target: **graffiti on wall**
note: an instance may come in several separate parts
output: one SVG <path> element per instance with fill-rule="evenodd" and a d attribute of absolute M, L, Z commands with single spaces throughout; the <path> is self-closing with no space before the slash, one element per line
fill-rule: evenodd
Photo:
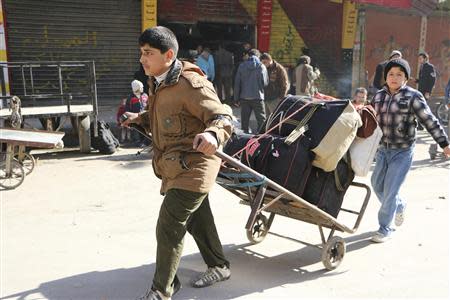
<path fill-rule="evenodd" d="M 272 9 L 272 20 L 271 35 L 270 39 L 271 41 L 269 50 L 277 61 L 286 66 L 295 66 L 298 58 L 301 54 L 301 49 L 305 47 L 305 43 L 286 13 L 279 3 L 279 1 L 272 1 L 273 8 Z"/>

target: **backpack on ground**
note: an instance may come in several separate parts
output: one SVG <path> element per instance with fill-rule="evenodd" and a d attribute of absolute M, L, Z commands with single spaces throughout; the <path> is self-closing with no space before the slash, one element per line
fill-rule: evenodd
<path fill-rule="evenodd" d="M 91 145 L 93 149 L 99 150 L 100 153 L 105 154 L 111 154 L 115 152 L 117 147 L 119 146 L 119 142 L 117 138 L 113 134 L 110 129 L 110 126 L 102 120 L 97 121 L 98 131 L 98 135 L 99 136 L 95 137 L 94 132 L 94 124 L 92 123 L 90 128 L 91 134 Z"/>

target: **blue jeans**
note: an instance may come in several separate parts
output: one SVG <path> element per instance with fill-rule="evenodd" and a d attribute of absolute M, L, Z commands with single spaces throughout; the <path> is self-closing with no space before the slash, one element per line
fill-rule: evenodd
<path fill-rule="evenodd" d="M 382 147 L 379 148 L 376 155 L 376 165 L 371 178 L 371 182 L 373 189 L 381 204 L 378 214 L 378 219 L 380 227 L 378 231 L 380 233 L 387 236 L 392 232 L 392 228 L 390 226 L 397 212 L 403 212 L 406 204 L 399 196 L 399 191 L 403 183 L 412 164 L 414 145 L 404 149 L 389 149 Z"/>

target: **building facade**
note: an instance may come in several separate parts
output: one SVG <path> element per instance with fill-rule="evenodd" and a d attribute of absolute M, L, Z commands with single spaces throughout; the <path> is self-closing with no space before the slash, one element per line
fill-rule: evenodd
<path fill-rule="evenodd" d="M 278 61 L 291 70 L 295 67 L 300 56 L 307 53 L 312 59 L 312 65 L 319 68 L 322 74 L 317 83 L 320 92 L 340 97 L 350 97 L 352 88 L 356 86 L 367 86 L 373 76 L 376 64 L 383 60 L 392 49 L 399 49 L 416 69 L 417 56 L 425 29 L 426 35 L 424 50 L 430 52 L 431 62 L 438 68 L 439 76 L 436 90 L 438 94 L 449 78 L 450 17 L 447 9 L 427 15 L 427 28 L 423 28 L 423 11 L 417 9 L 418 2 L 428 2 L 411 0 L 399 1 L 405 7 L 393 8 L 379 0 L 352 1 L 346 0 L 167 0 L 50 0 L 44 1 L 24 0 L 0 0 L 3 8 L 4 48 L 4 59 L 11 61 L 58 61 L 95 60 L 99 104 L 119 101 L 131 92 L 130 83 L 138 66 L 139 54 L 137 40 L 142 29 L 153 24 L 163 25 L 172 29 L 180 40 L 180 58 L 190 59 L 199 44 L 215 49 L 221 43 L 234 54 L 236 62 L 241 59 L 243 44 L 247 42 L 253 46 L 269 52 Z M 9 76 L 4 76 L 3 83 L 10 78 L 4 89 L 14 93 L 19 87 L 10 72 Z M 36 83 L 43 89 L 52 83 L 45 81 Z"/>

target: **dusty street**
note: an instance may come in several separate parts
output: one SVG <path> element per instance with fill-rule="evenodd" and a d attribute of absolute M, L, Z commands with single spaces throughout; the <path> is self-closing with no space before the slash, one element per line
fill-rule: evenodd
<path fill-rule="evenodd" d="M 67 150 L 59 153 L 35 154 L 38 163 L 33 173 L 26 177 L 24 183 L 15 190 L 1 191 L 1 230 L 0 291 L 1 299 L 36 299 L 111 300 L 134 299 L 145 290 L 153 275 L 156 249 L 155 234 L 156 219 L 162 198 L 159 194 L 159 180 L 154 176 L 148 154 L 135 155 L 137 149 L 122 149 L 110 156 L 95 154 L 86 155 Z M 315 248 L 298 243 L 296 239 L 319 244 L 320 236 L 317 227 L 291 219 L 276 216 L 270 234 L 259 245 L 251 245 L 247 240 L 244 228 L 250 208 L 240 204 L 238 198 L 216 185 L 211 195 L 211 204 L 225 252 L 231 262 L 232 276 L 230 280 L 205 289 L 194 289 L 189 286 L 189 279 L 205 269 L 193 239 L 187 236 L 179 273 L 184 288 L 173 299 L 249 299 L 384 298 L 449 298 L 449 161 L 439 158 L 431 162 L 428 153 L 429 135 L 420 131 L 412 169 L 401 193 L 408 201 L 405 223 L 395 233 L 393 239 L 384 244 L 372 244 L 369 239 L 373 231 L 377 229 L 377 211 L 380 204 L 373 195 L 358 232 L 352 235 L 336 233 L 347 241 L 347 253 L 342 264 L 335 271 L 326 271 L 321 263 L 320 252 Z M 344 204 L 357 205 L 363 199 L 359 193 L 348 192 Z M 369 177 L 355 179 L 368 183 Z"/>

